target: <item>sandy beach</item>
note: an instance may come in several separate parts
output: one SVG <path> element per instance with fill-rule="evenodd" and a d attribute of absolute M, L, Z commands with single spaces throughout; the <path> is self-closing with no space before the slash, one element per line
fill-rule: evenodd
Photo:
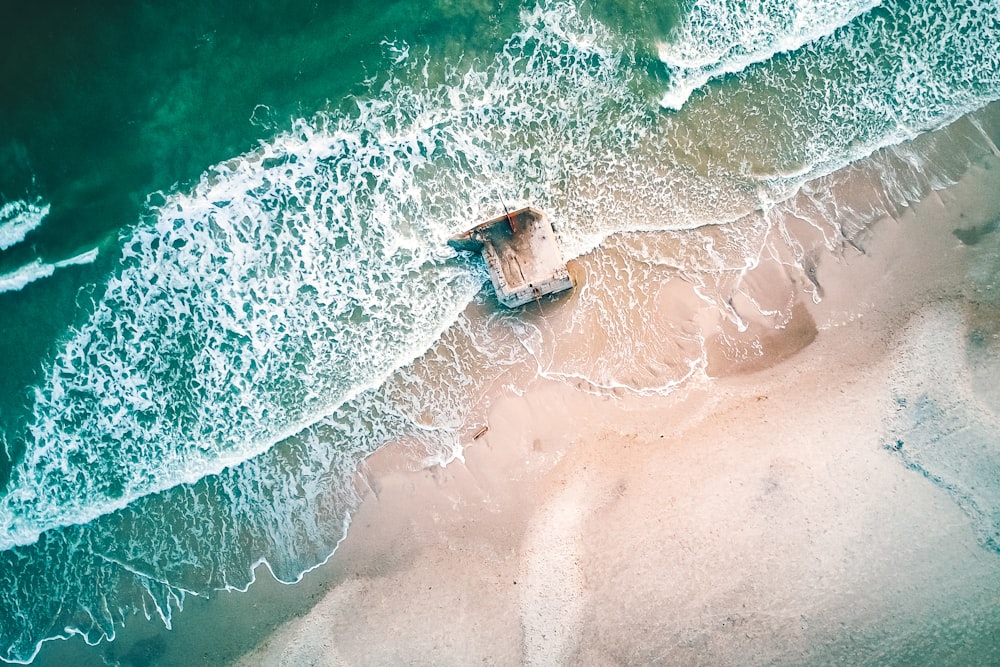
<path fill-rule="evenodd" d="M 309 611 L 279 627 L 238 665 L 865 664 L 1000 664 L 1000 555 L 987 544 L 991 527 L 960 501 L 961 486 L 908 459 L 891 420 L 901 382 L 948 385 L 959 403 L 976 402 L 989 422 L 1000 405 L 988 368 L 1000 348 L 994 277 L 971 274 L 996 263 L 995 221 L 1000 214 L 1000 158 L 994 155 L 973 165 L 961 182 L 874 224 L 860 244 L 818 257 L 812 282 L 823 289 L 820 301 L 775 258 L 763 258 L 743 293 L 759 302 L 795 295 L 792 320 L 777 328 L 763 317 L 747 318 L 745 332 L 694 311 L 682 314 L 730 338 L 726 346 L 709 346 L 707 371 L 668 396 L 588 392 L 580 383 L 537 378 L 521 395 L 501 392 L 491 400 L 482 418 L 490 430 L 464 449 L 464 460 L 421 466 L 404 446 L 386 448 L 371 457 L 358 481 L 366 496 L 339 551 L 324 568 L 332 584 Z M 732 353 L 739 336 L 758 352 L 743 359 Z M 674 284 L 663 288 L 676 297 L 685 288 Z M 975 340 L 985 356 L 966 353 Z"/>
<path fill-rule="evenodd" d="M 293 586 L 277 584 L 262 564 L 249 591 L 188 598 L 169 632 L 135 618 L 113 642 L 81 656 L 79 641 L 51 643 L 36 664 L 277 665 L 862 665 L 1000 665 L 1000 572 L 997 432 L 1000 428 L 1000 284 L 997 280 L 1000 150 L 976 158 L 957 184 L 928 193 L 796 267 L 789 260 L 787 231 L 797 229 L 796 242 L 817 246 L 818 231 L 791 217 L 770 228 L 756 265 L 742 276 L 726 308 L 710 306 L 682 276 L 644 284 L 645 311 L 622 314 L 652 322 L 648 340 L 632 339 L 623 351 L 599 325 L 554 351 L 542 340 L 539 374 L 524 387 L 503 376 L 483 400 L 480 416 L 465 426 L 465 450 L 446 466 L 422 457 L 412 442 L 387 446 L 368 458 L 356 481 L 363 500 L 337 553 Z M 628 391 L 565 375 L 566 359 L 587 366 L 642 350 L 663 355 L 633 368 L 622 362 L 606 371 L 652 385 L 681 376 L 695 332 L 706 341 L 700 366 L 674 391 Z M 575 326 L 573 295 L 523 315 L 553 341 Z M 608 277 L 619 265 L 596 252 L 570 265 L 582 289 L 633 289 Z M 938 160 L 975 128 L 964 120 L 935 139 Z M 840 201 L 871 196 L 848 177 Z M 633 245 L 671 244 L 674 237 L 656 234 L 632 240 Z"/>

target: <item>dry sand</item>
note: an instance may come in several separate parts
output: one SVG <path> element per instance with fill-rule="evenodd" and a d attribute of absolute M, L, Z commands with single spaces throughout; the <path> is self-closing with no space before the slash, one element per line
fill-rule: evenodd
<path fill-rule="evenodd" d="M 539 378 L 521 396 L 497 395 L 484 417 L 490 431 L 466 448 L 463 461 L 421 468 L 403 448 L 384 448 L 369 459 L 362 482 L 369 490 L 346 539 L 329 564 L 337 582 L 308 613 L 281 626 L 239 665 L 870 664 L 1000 664 L 1000 554 L 982 546 L 981 528 L 942 486 L 908 468 L 891 448 L 885 418 L 895 410 L 892 389 L 907 359 L 928 359 L 938 333 L 961 346 L 971 317 L 980 331 L 1000 332 L 998 313 L 970 297 L 967 272 L 992 241 L 970 245 L 952 230 L 986 230 L 1000 215 L 1000 159 L 974 166 L 962 183 L 876 225 L 861 252 L 819 258 L 814 276 L 825 296 L 817 305 L 801 290 L 791 323 L 776 330 L 750 320 L 746 340 L 755 340 L 764 355 L 742 360 L 713 347 L 707 363 L 713 378 L 696 378 L 670 396 L 596 395 L 569 384 Z M 773 259 L 757 269 L 758 295 L 783 288 L 781 263 Z M 986 411 L 997 411 L 986 380 L 979 384 Z M 996 377 L 980 368 L 976 377 Z"/>

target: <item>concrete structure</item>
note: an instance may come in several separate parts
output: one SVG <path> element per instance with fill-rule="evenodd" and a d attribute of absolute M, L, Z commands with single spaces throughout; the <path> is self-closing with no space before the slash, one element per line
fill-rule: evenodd
<path fill-rule="evenodd" d="M 507 307 L 515 308 L 545 295 L 565 291 L 574 286 L 556 239 L 552 225 L 544 213 L 532 207 L 526 207 L 480 224 L 464 233 L 451 238 L 448 244 L 457 249 L 481 253 L 487 265 L 492 282 L 500 302 Z"/>

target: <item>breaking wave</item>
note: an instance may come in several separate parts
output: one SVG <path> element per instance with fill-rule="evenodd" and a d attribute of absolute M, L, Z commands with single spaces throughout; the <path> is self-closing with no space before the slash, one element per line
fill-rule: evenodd
<path fill-rule="evenodd" d="M 0 251 L 5 250 L 21 242 L 29 232 L 40 226 L 50 210 L 50 205 L 39 202 L 31 203 L 19 200 L 5 203 L 0 209 Z"/>
<path fill-rule="evenodd" d="M 31 283 L 50 276 L 54 274 L 56 270 L 70 266 L 87 264 L 91 263 L 97 258 L 99 250 L 96 248 L 67 259 L 51 263 L 47 263 L 39 258 L 13 271 L 0 276 L 0 293 L 19 290 Z"/>
<path fill-rule="evenodd" d="M 818 38 L 829 35 L 861 14 L 879 5 L 879 0 L 852 2 L 801 0 L 770 0 L 749 5 L 731 0 L 696 0 L 685 13 L 680 23 L 658 47 L 659 59 L 666 65 L 670 74 L 670 88 L 661 97 L 660 105 L 673 110 L 680 109 L 694 91 L 713 79 L 743 70 L 753 64 L 767 61 L 777 54 L 795 51 Z"/>

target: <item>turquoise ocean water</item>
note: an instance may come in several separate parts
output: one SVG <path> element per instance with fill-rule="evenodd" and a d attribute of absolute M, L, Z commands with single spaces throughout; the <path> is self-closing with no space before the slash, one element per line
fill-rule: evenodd
<path fill-rule="evenodd" d="M 585 379 L 596 390 L 669 391 L 698 369 L 699 358 L 680 359 L 648 377 L 626 372 L 633 359 L 608 357 L 603 364 L 550 354 L 527 324 L 492 310 L 481 267 L 446 248 L 446 237 L 508 205 L 531 202 L 549 212 L 570 258 L 612 247 L 641 256 L 641 231 L 673 232 L 682 254 L 668 261 L 695 284 L 749 266 L 759 229 L 745 225 L 747 216 L 811 197 L 815 215 L 861 225 L 960 174 L 963 165 L 934 165 L 910 141 L 1000 99 L 1000 6 L 987 0 L 903 2 L 801 0 L 504 4 L 400 1 L 371 3 L 119 2 L 85 10 L 6 9 L 0 97 L 0 660 L 29 662 L 46 639 L 82 633 L 90 643 L 109 637 L 137 613 L 169 622 L 187 596 L 248 586 L 261 561 L 288 583 L 328 558 L 342 537 L 358 500 L 351 476 L 362 458 L 387 442 L 407 438 L 426 456 L 447 459 L 457 453 L 472 405 L 492 381 L 524 370 Z M 880 170 L 886 202 L 863 204 L 823 200 L 823 178 L 860 160 Z M 716 226 L 720 244 L 684 255 L 684 234 Z M 997 508 L 987 499 L 979 520 L 984 543 L 997 548 Z M 629 331 L 585 291 L 582 315 Z M 990 132 L 973 119 L 970 145 L 991 151 Z"/>

